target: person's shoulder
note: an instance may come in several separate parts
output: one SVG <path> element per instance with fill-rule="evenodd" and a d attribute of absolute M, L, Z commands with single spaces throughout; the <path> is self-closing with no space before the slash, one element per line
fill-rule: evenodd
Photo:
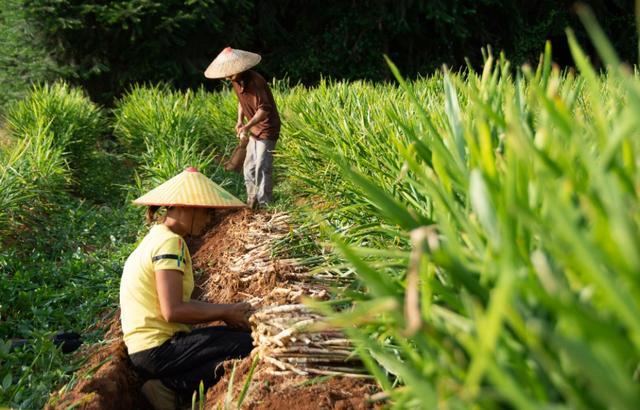
<path fill-rule="evenodd" d="M 165 225 L 160 223 L 153 226 L 148 234 L 153 235 L 156 242 L 165 242 L 168 240 L 184 240 L 181 236 L 175 233 Z"/>

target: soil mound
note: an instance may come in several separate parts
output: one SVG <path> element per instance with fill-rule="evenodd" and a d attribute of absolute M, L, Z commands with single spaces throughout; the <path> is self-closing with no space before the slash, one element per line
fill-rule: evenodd
<path fill-rule="evenodd" d="M 51 396 L 45 410 L 77 408 L 92 410 L 117 410 L 125 408 L 132 409 L 153 410 L 139 392 L 143 382 L 131 367 L 122 338 L 119 320 L 119 316 L 116 312 L 105 338 L 113 340 L 102 346 L 90 346 L 77 354 L 90 357 L 80 371 L 75 374 L 76 379 Z"/>
<path fill-rule="evenodd" d="M 243 301 L 248 302 L 255 306 L 263 306 L 298 303 L 303 296 L 324 299 L 328 297 L 328 289 L 326 285 L 318 282 L 308 273 L 308 269 L 296 259 L 280 259 L 273 257 L 273 245 L 291 233 L 293 229 L 287 213 L 253 213 L 247 210 L 242 210 L 228 215 L 206 234 L 193 255 L 194 268 L 201 273 L 198 281 L 204 293 L 201 299 L 217 303 L 233 303 Z"/>
<path fill-rule="evenodd" d="M 198 289 L 194 297 L 214 303 L 250 302 L 257 310 L 269 306 L 300 303 L 302 297 L 328 299 L 328 285 L 317 281 L 309 274 L 307 268 L 294 259 L 276 259 L 272 250 L 275 243 L 293 231 L 288 214 L 253 213 L 247 210 L 233 212 L 227 211 L 219 213 L 211 228 L 201 239 L 190 241 L 190 245 Z M 370 395 L 378 391 L 376 385 L 367 380 L 335 376 L 315 377 L 276 370 L 267 363 L 259 361 L 244 397 L 242 408 L 257 409 L 361 409 L 373 407 L 368 400 Z M 51 409 L 81 408 L 94 409 L 150 408 L 140 393 L 141 381 L 131 367 L 121 336 L 117 313 L 109 326 L 108 338 L 115 340 L 107 345 L 94 346 L 84 350 L 84 355 L 90 355 L 89 360 L 75 376 L 76 381 L 53 394 L 46 408 Z M 248 377 L 253 359 L 247 358 L 242 360 L 227 362 L 225 377 L 206 393 L 205 408 L 214 408 L 228 401 L 236 407 L 244 384 Z M 230 380 L 234 363 L 236 367 L 234 381 Z"/>
<path fill-rule="evenodd" d="M 359 410 L 379 408 L 377 404 L 373 402 L 372 397 L 379 390 L 376 385 L 367 380 L 336 376 L 324 376 L 311 378 L 303 376 L 289 376 L 285 377 L 272 374 L 269 369 L 258 364 L 240 408 L 252 410 L 279 410 L 283 409 L 312 410 L 338 409 L 343 410 Z M 225 377 L 207 392 L 206 399 L 207 408 L 216 408 L 219 404 L 223 409 L 225 402 L 231 404 L 230 408 L 236 408 L 252 364 L 252 358 L 246 358 L 241 360 L 225 362 Z M 230 395 L 228 389 L 232 368 L 236 366 L 234 378 Z"/>

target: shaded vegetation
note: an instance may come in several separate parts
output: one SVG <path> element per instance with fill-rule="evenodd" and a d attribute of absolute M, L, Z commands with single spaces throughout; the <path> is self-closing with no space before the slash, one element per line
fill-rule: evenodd
<path fill-rule="evenodd" d="M 572 0 L 546 0 L 533 2 L 516 0 L 393 0 L 334 2 L 328 6 L 323 0 L 254 1 L 202 0 L 185 2 L 174 0 L 123 0 L 111 2 L 70 0 L 22 0 L 30 29 L 45 42 L 47 53 L 52 55 L 67 79 L 83 86 L 95 101 L 111 103 L 133 84 L 166 82 L 178 88 L 216 87 L 218 83 L 204 80 L 202 72 L 222 48 L 229 45 L 259 52 L 265 57 L 259 69 L 269 78 L 289 78 L 295 83 L 315 84 L 320 78 L 391 80 L 381 55 L 386 54 L 410 77 L 430 74 L 444 63 L 454 68 L 466 66 L 466 58 L 476 69 L 482 66 L 481 48 L 489 44 L 496 49 L 505 51 L 517 66 L 526 61 L 536 63 L 545 41 L 551 39 L 556 47 L 556 63 L 572 64 L 564 33 L 566 27 L 576 27 L 578 40 L 587 40 L 574 13 Z M 636 62 L 637 54 L 633 0 L 586 1 L 595 10 L 615 46 L 626 60 Z"/>
<path fill-rule="evenodd" d="M 27 17 L 23 4 L 23 0 L 1 0 L 0 5 L 0 91 L 0 114 L 8 102 L 24 97 L 30 89 L 33 83 L 41 83 L 55 79 L 60 75 L 72 75 L 68 72 L 62 73 L 54 58 L 53 54 L 43 39 L 42 34 Z"/>

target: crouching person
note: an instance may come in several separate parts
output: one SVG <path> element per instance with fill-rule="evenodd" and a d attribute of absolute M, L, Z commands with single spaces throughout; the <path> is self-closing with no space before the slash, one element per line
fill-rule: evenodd
<path fill-rule="evenodd" d="M 158 209 L 165 206 L 166 213 L 161 221 L 155 224 L 125 262 L 120 288 L 121 321 L 125 345 L 134 368 L 146 381 L 142 389 L 143 393 L 156 409 L 174 409 L 181 399 L 189 400 L 193 392 L 198 390 L 200 382 L 207 388 L 215 384 L 223 374 L 222 361 L 248 356 L 253 348 L 247 318 L 251 306 L 245 303 L 217 304 L 191 300 L 194 283 L 191 258 L 183 237 L 200 235 L 210 221 L 211 211 L 216 208 L 243 207 L 242 203 L 194 168 L 188 169 L 136 200 L 135 204 L 148 206 L 147 219 L 152 222 Z M 203 327 L 191 330 L 189 325 L 223 320 L 227 326 Z"/>

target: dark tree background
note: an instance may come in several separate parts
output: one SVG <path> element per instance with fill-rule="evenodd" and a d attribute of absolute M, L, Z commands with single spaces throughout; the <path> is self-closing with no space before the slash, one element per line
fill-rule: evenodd
<path fill-rule="evenodd" d="M 23 0 L 24 12 L 60 68 L 71 80 L 84 86 L 95 100 L 107 104 L 133 83 L 166 81 L 180 88 L 204 86 L 216 87 L 219 82 L 205 80 L 202 73 L 212 59 L 227 45 L 260 53 L 264 58 L 258 69 L 267 77 L 287 77 L 293 82 L 312 84 L 322 77 L 380 80 L 391 78 L 382 56 L 387 53 L 407 77 L 431 73 L 443 64 L 456 68 L 465 65 L 465 57 L 477 68 L 482 64 L 481 48 L 489 44 L 496 50 L 504 50 L 513 63 L 536 62 L 546 39 L 552 40 L 555 61 L 562 65 L 571 65 L 571 60 L 566 43 L 565 27 L 573 27 L 586 50 L 591 53 L 590 44 L 573 9 L 573 1 L 557 0 L 365 0 L 336 1 L 308 0 L 124 0 Z M 633 0 L 595 0 L 583 2 L 590 5 L 622 58 L 635 64 L 638 50 Z"/>

